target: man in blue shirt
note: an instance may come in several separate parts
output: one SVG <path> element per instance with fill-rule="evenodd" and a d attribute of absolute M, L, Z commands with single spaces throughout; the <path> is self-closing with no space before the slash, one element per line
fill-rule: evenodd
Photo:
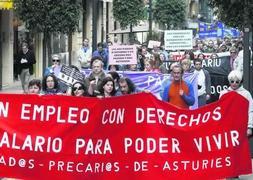
<path fill-rule="evenodd" d="M 104 64 L 103 69 L 106 70 L 108 66 L 108 53 L 103 47 L 103 42 L 102 44 L 101 42 L 97 44 L 97 50 L 93 52 L 92 57 L 94 57 L 98 56 L 102 58 L 103 64 Z"/>

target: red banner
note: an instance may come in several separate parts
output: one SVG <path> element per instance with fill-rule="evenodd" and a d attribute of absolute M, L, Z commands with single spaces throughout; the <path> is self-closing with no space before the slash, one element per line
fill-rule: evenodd
<path fill-rule="evenodd" d="M 0 94 L 0 177 L 9 177 L 27 179 L 161 179 L 211 179 L 229 177 L 251 173 L 251 162 L 248 141 L 246 133 L 247 125 L 248 101 L 236 93 L 229 93 L 216 102 L 196 110 L 181 110 L 167 103 L 158 100 L 151 94 L 142 93 L 133 95 L 101 99 L 93 98 L 81 98 L 65 96 L 48 96 Z"/>

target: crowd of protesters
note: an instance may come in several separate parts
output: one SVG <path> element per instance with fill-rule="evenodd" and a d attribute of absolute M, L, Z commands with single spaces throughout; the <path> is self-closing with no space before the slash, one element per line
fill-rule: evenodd
<path fill-rule="evenodd" d="M 92 97 L 105 98 L 130 94 L 146 91 L 139 89 L 129 77 L 121 77 L 117 71 L 131 71 L 150 72 L 166 74 L 171 74 L 170 79 L 166 79 L 162 84 L 160 92 L 161 99 L 174 105 L 180 108 L 187 109 L 194 104 L 195 101 L 193 85 L 182 77 L 184 73 L 189 73 L 196 74 L 197 78 L 197 83 L 198 107 L 204 106 L 210 98 L 211 92 L 211 81 L 209 72 L 203 66 L 202 62 L 206 58 L 205 53 L 209 53 L 209 58 L 214 59 L 219 58 L 218 53 L 222 53 L 229 52 L 230 58 L 230 72 L 228 76 L 229 88 L 220 93 L 220 97 L 229 92 L 234 91 L 245 97 L 249 102 L 249 115 L 247 136 L 252 136 L 253 120 L 253 102 L 251 94 L 247 90 L 242 87 L 243 75 L 243 44 L 241 38 L 233 39 L 227 37 L 223 39 L 196 40 L 193 49 L 185 51 L 183 55 L 178 52 L 168 52 L 163 47 L 155 46 L 149 50 L 146 45 L 138 45 L 137 64 L 125 65 L 109 65 L 108 60 L 109 52 L 108 47 L 112 45 L 121 45 L 115 37 L 114 42 L 108 41 L 105 43 L 98 43 L 96 51 L 92 52 L 87 38 L 85 39 L 81 48 L 78 52 L 76 63 L 70 67 L 79 71 L 86 69 L 91 69 L 91 73 L 87 77 L 83 76 L 83 81 L 77 81 L 72 84 L 66 84 L 58 79 L 62 67 L 61 56 L 56 54 L 52 56 L 52 66 L 45 69 L 42 80 L 38 79 L 32 79 L 27 85 L 30 74 L 32 74 L 32 65 L 36 62 L 33 54 L 27 48 L 27 44 L 22 44 L 23 51 L 18 55 L 19 72 L 22 83 L 22 87 L 25 93 L 31 94 L 52 95 L 64 95 L 82 97 Z M 28 86 L 26 90 L 25 86 Z"/>
<path fill-rule="evenodd" d="M 118 96 L 124 94 L 129 94 L 139 92 L 134 84 L 131 79 L 122 77 L 115 71 L 109 71 L 107 72 L 103 70 L 104 65 L 100 56 L 96 56 L 91 59 L 91 73 L 87 78 L 83 77 L 83 82 L 77 81 L 72 85 L 69 85 L 66 89 L 66 86 L 61 86 L 60 83 L 64 83 L 58 79 L 57 74 L 53 71 L 57 66 L 61 66 L 60 58 L 57 55 L 57 59 L 59 59 L 58 64 L 54 64 L 50 67 L 46 69 L 42 81 L 38 79 L 34 79 L 29 82 L 28 87 L 28 94 L 56 95 L 68 95 L 77 96 L 102 97 L 107 97 Z M 56 55 L 52 56 L 52 62 L 56 56 L 55 56 Z M 79 69 L 74 66 L 70 66 L 73 68 Z"/>
<path fill-rule="evenodd" d="M 92 54 L 89 44 L 89 40 L 85 38 L 81 48 L 78 52 L 77 64 L 70 66 L 79 71 L 90 68 L 91 72 L 87 77 L 83 77 L 83 81 L 76 82 L 73 84 L 65 84 L 58 79 L 59 73 L 62 66 L 61 61 L 60 55 L 52 55 L 52 65 L 45 70 L 43 80 L 31 80 L 28 86 L 28 93 L 34 93 L 48 95 L 56 94 L 65 95 L 79 96 L 100 97 L 98 98 L 117 96 L 139 92 L 144 90 L 139 89 L 130 78 L 120 76 L 117 71 L 121 70 L 126 71 L 155 72 L 153 73 L 171 74 L 171 78 L 163 81 L 160 92 L 161 99 L 182 108 L 188 109 L 195 103 L 194 90 L 193 85 L 182 77 L 184 73 L 192 73 L 197 75 L 197 83 L 198 107 L 206 105 L 211 95 L 211 81 L 209 72 L 201 64 L 206 57 L 206 53 L 209 54 L 208 58 L 219 58 L 218 53 L 229 53 L 230 59 L 230 71 L 243 74 L 242 70 L 243 58 L 243 47 L 242 38 L 232 39 L 227 37 L 222 40 L 218 39 L 201 40 L 197 39 L 192 50 L 185 51 L 178 56 L 179 52 L 167 52 L 163 47 L 155 46 L 150 50 L 144 45 L 139 45 L 137 55 L 137 64 L 125 65 L 109 65 L 108 60 L 109 52 L 108 47 L 114 44 L 110 40 L 105 43 L 98 43 L 97 48 Z M 239 84 L 234 90 L 242 88 L 242 77 L 240 76 L 237 81 L 232 80 L 229 75 L 228 79 L 231 86 L 228 91 L 234 88 L 231 84 Z M 247 97 L 250 103 L 249 114 L 252 120 L 253 107 L 251 94 L 247 93 Z M 120 44 L 115 39 L 114 43 L 119 46 Z"/>

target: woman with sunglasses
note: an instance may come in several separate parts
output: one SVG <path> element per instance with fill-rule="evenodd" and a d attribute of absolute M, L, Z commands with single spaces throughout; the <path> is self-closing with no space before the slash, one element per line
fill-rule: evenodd
<path fill-rule="evenodd" d="M 44 73 L 44 76 L 46 76 L 50 74 L 54 74 L 57 78 L 59 74 L 61 69 L 62 68 L 60 55 L 56 54 L 55 54 L 53 55 L 52 56 L 52 66 L 51 66 L 47 68 L 46 69 Z"/>
<path fill-rule="evenodd" d="M 111 97 L 115 95 L 116 91 L 115 87 L 115 83 L 113 79 L 110 77 L 105 77 L 102 81 L 99 87 L 99 89 L 98 89 L 101 94 L 100 94 L 96 97 Z"/>
<path fill-rule="evenodd" d="M 78 81 L 74 83 L 71 90 L 71 95 L 74 96 L 80 97 L 84 96 L 88 96 L 87 89 L 87 87 L 83 84 L 85 83 L 78 82 Z"/>
<path fill-rule="evenodd" d="M 236 92 L 246 98 L 249 102 L 248 116 L 249 116 L 248 122 L 248 126 L 247 135 L 250 136 L 252 135 L 253 121 L 253 102 L 252 97 L 249 91 L 242 87 L 242 74 L 241 72 L 237 70 L 234 70 L 230 72 L 228 76 L 229 86 L 228 88 L 224 90 L 220 93 L 220 97 L 225 94 L 232 91 Z"/>

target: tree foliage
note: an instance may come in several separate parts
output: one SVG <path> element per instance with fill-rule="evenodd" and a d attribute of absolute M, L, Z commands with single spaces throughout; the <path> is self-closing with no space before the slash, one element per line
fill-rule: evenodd
<path fill-rule="evenodd" d="M 154 18 L 159 24 L 163 24 L 166 25 L 166 28 L 169 29 L 172 27 L 176 28 L 180 28 L 184 25 L 185 21 L 185 9 L 186 7 L 185 0 L 157 0 L 154 6 L 154 10 L 153 15 L 154 13 Z"/>
<path fill-rule="evenodd" d="M 76 0 L 14 0 L 15 11 L 20 19 L 25 22 L 26 28 L 34 32 L 53 33 L 57 32 L 62 33 L 67 33 L 74 32 L 78 26 L 80 9 L 81 5 L 80 1 Z"/>
<path fill-rule="evenodd" d="M 113 14 L 115 19 L 119 22 L 121 27 L 124 28 L 125 28 L 130 25 L 132 25 L 133 26 L 138 25 L 139 21 L 144 19 L 144 8 L 145 8 L 143 0 L 113 0 Z"/>
<path fill-rule="evenodd" d="M 252 20 L 253 14 L 253 1 L 251 0 L 244 0 L 238 1 L 240 0 L 209 0 L 209 5 L 214 8 L 214 13 L 217 15 L 218 19 L 225 23 L 227 25 L 233 27 L 237 27 L 241 29 L 246 23 L 249 24 L 253 25 L 253 18 Z"/>

